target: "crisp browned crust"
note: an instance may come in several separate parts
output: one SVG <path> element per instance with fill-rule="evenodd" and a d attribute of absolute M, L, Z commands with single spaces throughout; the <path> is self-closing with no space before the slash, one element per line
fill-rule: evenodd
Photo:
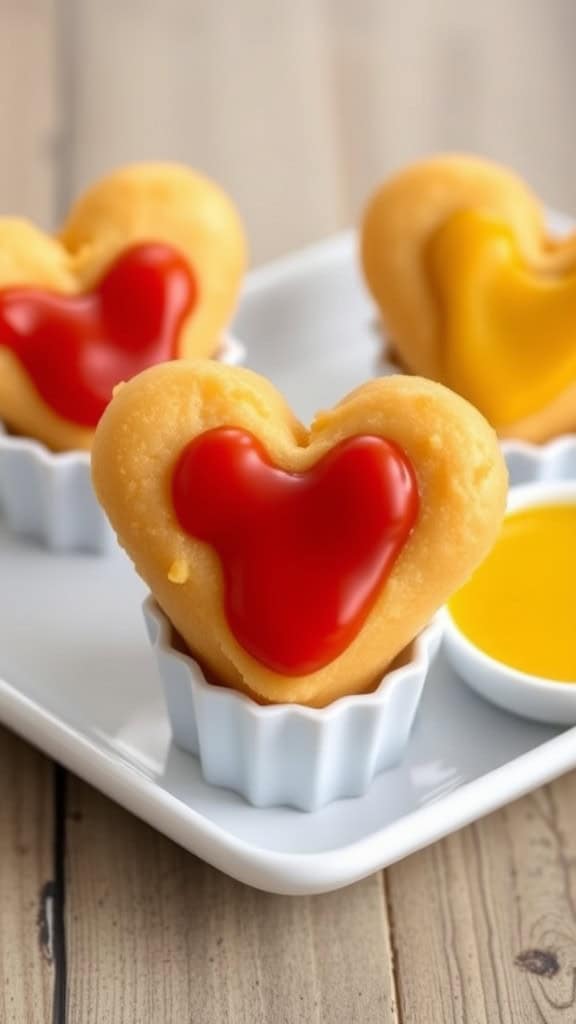
<path fill-rule="evenodd" d="M 184 254 L 199 277 L 199 298 L 197 306 L 184 323 L 179 340 L 180 357 L 209 357 L 217 351 L 223 330 L 232 315 L 246 263 L 246 246 L 241 222 L 231 201 L 215 183 L 190 169 L 173 164 L 138 164 L 117 170 L 88 190 L 74 205 L 58 237 L 51 238 L 27 222 L 8 218 L 0 219 L 0 288 L 13 285 L 32 285 L 74 295 L 90 288 L 125 247 L 140 241 L 156 240 L 172 244 Z M 41 399 L 16 358 L 8 350 L 0 348 L 0 418 L 18 433 L 36 438 L 55 450 L 90 448 L 93 433 L 61 418 Z"/>
<path fill-rule="evenodd" d="M 172 363 L 148 370 L 120 389 L 101 421 L 93 444 L 93 481 L 99 498 L 136 568 L 186 643 L 223 682 L 269 701 L 324 705 L 342 695 L 367 690 L 454 590 L 463 583 L 492 546 L 505 509 L 506 469 L 493 431 L 474 408 L 444 387 L 419 378 L 400 376 L 376 379 L 355 391 L 332 410 L 318 414 L 309 432 L 298 422 L 270 383 L 252 372 L 200 360 L 194 364 Z M 395 440 L 407 453 L 416 469 L 421 497 L 420 519 L 359 635 L 341 655 L 323 669 L 306 676 L 288 678 L 269 670 L 243 650 L 230 632 L 223 613 L 222 576 L 218 559 L 212 549 L 186 535 L 178 525 L 168 496 L 171 473 L 181 450 L 194 436 L 219 425 L 241 426 L 261 438 L 276 465 L 300 472 L 311 466 L 341 439 L 367 432 Z"/>
<path fill-rule="evenodd" d="M 511 226 L 527 265 L 535 270 L 557 272 L 576 265 L 576 235 L 559 246 L 547 236 L 541 204 L 519 177 L 491 161 L 463 155 L 445 155 L 421 161 L 398 173 L 378 189 L 367 206 L 362 223 L 361 256 L 366 281 L 379 307 L 382 318 L 400 364 L 408 370 L 445 383 L 440 313 L 431 283 L 426 256 L 430 241 L 439 228 L 456 212 L 466 208 L 487 213 Z M 559 433 L 576 430 L 576 382 L 541 410 L 500 430 L 501 435 L 545 442 Z"/>

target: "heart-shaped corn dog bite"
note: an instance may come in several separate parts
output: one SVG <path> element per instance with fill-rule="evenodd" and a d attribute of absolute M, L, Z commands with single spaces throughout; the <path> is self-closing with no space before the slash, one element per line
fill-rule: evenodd
<path fill-rule="evenodd" d="M 403 368 L 443 382 L 476 405 L 501 435 L 542 441 L 576 428 L 576 234 L 559 241 L 548 236 L 540 203 L 519 178 L 489 161 L 463 156 L 446 156 L 423 161 L 399 173 L 378 190 L 367 207 L 362 226 L 362 261 L 367 282 L 375 298 L 393 348 Z"/>
<path fill-rule="evenodd" d="M 169 359 L 214 356 L 222 343 L 222 333 L 233 311 L 246 261 L 244 233 L 233 204 L 219 187 L 193 170 L 170 164 L 141 164 L 120 169 L 98 183 L 76 202 L 58 236 L 49 237 L 26 221 L 0 218 L 0 419 L 13 432 L 34 438 L 55 450 L 89 449 L 94 429 L 117 384 L 149 366 Z"/>
<path fill-rule="evenodd" d="M 377 379 L 356 390 L 333 409 L 318 415 L 309 431 L 298 422 L 272 384 L 252 372 L 205 361 L 167 364 L 147 370 L 119 390 L 98 425 L 92 455 L 93 483 L 119 539 L 158 602 L 191 651 L 220 682 L 267 702 L 293 702 L 322 707 L 341 696 L 370 690 L 386 668 L 486 554 L 496 536 L 505 506 L 506 471 L 494 433 L 476 409 L 440 385 L 416 378 L 400 377 Z"/>

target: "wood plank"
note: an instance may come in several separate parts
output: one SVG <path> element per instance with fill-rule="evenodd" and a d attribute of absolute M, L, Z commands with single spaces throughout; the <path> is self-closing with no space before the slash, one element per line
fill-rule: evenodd
<path fill-rule="evenodd" d="M 45 1024 L 52 1019 L 54 996 L 54 906 L 53 768 L 50 762 L 10 733 L 0 729 L 0 1020 L 6 1024 Z M 49 227 L 52 221 L 54 189 L 53 149 L 55 138 L 54 65 L 54 0 L 4 0 L 2 7 L 2 31 L 0 35 L 0 134 L 4 142 L 0 164 L 0 214 L 24 214 Z"/>
<path fill-rule="evenodd" d="M 572 0 L 557 0 L 553 10 L 541 0 L 512 0 L 502 5 L 493 0 L 478 4 L 464 4 L 459 0 L 403 0 L 344 0 L 331 6 L 327 26 L 333 63 L 332 80 L 340 175 L 347 214 L 356 220 L 368 193 L 392 170 L 427 153 L 451 150 L 467 150 L 482 153 L 515 167 L 547 201 L 567 210 L 576 212 L 576 181 L 572 171 L 569 99 L 576 91 L 576 67 L 571 55 L 576 25 L 576 6 Z"/>
<path fill-rule="evenodd" d="M 53 996 L 54 964 L 53 931 L 51 924 L 53 906 L 52 767 L 49 761 L 4 729 L 0 730 L 0 1020 L 5 1024 L 44 1024 L 51 1019 Z"/>
<path fill-rule="evenodd" d="M 69 1019 L 84 1024 L 111 1024 L 118 1021 L 192 1021 L 196 1024 L 268 1024 L 272 1021 L 349 1023 L 390 1024 L 396 1020 L 381 875 L 377 875 L 342 892 L 314 898 L 279 897 L 263 894 L 231 880 L 189 855 L 79 781 L 70 779 L 66 911 L 69 970 Z"/>
<path fill-rule="evenodd" d="M 431 6 L 426 0 L 346 0 L 328 7 L 319 0 L 246 0 L 241 5 L 232 0 L 199 0 L 193 5 L 174 0 L 142 9 L 125 0 L 77 1 L 70 24 L 69 45 L 75 67 L 73 99 L 70 103 L 70 183 L 75 192 L 108 167 L 129 160 L 161 157 L 186 161 L 216 176 L 235 196 L 248 224 L 255 263 L 323 236 L 356 219 L 370 189 L 392 169 L 427 152 L 456 148 L 483 152 L 518 168 L 549 201 L 569 209 L 576 209 L 576 184 L 570 162 L 569 100 L 576 86 L 576 68 L 569 51 L 576 27 L 576 7 L 571 0 L 557 0 L 553 19 L 542 0 L 512 0 L 495 14 L 495 1 L 472 6 L 449 0 Z"/>
<path fill-rule="evenodd" d="M 558 1024 L 576 1017 L 576 772 L 389 869 L 388 874 L 389 903 L 398 976 L 401 1021 L 440 1020 L 445 1024 L 518 1024 Z"/>
<path fill-rule="evenodd" d="M 136 4 L 115 0 L 77 0 L 72 45 L 76 63 L 72 134 L 72 183 L 76 191 L 105 168 L 130 160 L 157 158 L 183 160 L 215 176 L 234 195 L 249 227 L 254 260 L 259 261 L 328 233 L 345 221 L 338 175 L 329 64 L 320 0 L 296 0 L 286 3 L 252 0 L 239 4 L 234 0 L 198 0 L 193 5 L 176 0 L 147 5 L 145 16 Z M 93 86 L 98 67 L 106 70 Z"/>
<path fill-rule="evenodd" d="M 2 30 L 0 34 L 0 133 L 3 143 L 0 165 L 0 215 L 23 215 L 35 220 L 49 229 L 53 222 L 55 187 L 55 151 L 58 142 L 56 112 L 56 73 L 55 69 L 56 29 L 55 0 L 2 0 Z"/>

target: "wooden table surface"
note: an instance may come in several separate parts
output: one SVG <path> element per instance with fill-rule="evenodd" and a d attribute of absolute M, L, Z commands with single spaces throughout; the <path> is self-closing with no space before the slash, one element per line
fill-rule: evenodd
<path fill-rule="evenodd" d="M 472 148 L 515 165 L 553 205 L 576 210 L 574 126 L 576 11 L 574 0 L 487 0 L 475 5 L 456 0 L 58 0 L 3 0 L 0 11 L 0 212 L 24 213 L 49 228 L 59 221 L 71 198 L 98 173 L 128 159 L 182 159 L 216 176 L 234 194 L 250 230 L 254 262 L 259 262 L 352 224 L 369 189 L 392 168 L 427 151 Z M 255 1024 L 306 1022 L 525 1024 L 576 1020 L 576 775 L 566 777 L 388 870 L 338 893 L 314 898 L 273 897 L 242 886 L 190 856 L 6 731 L 0 731 L 0 1022 Z"/>

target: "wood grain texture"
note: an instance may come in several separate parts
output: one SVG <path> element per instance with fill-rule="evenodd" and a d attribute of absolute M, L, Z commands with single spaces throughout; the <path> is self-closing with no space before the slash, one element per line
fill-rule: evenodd
<path fill-rule="evenodd" d="M 427 152 L 449 149 L 476 150 L 514 165 L 551 204 L 576 209 L 576 179 L 572 172 L 572 114 L 569 100 L 576 88 L 576 65 L 571 56 L 576 32 L 576 6 L 572 0 L 517 0 L 462 4 L 460 0 L 337 0 L 197 0 L 193 1 L 68 0 L 67 38 L 74 88 L 68 99 L 67 137 L 70 185 L 75 192 L 102 171 L 120 162 L 155 157 L 187 161 L 216 176 L 233 193 L 248 224 L 255 263 L 331 233 L 356 219 L 371 188 L 392 169 Z"/>
<path fill-rule="evenodd" d="M 10 733 L 0 728 L 0 1021 L 4 1024 L 42 1024 L 51 1020 L 53 995 L 53 953 L 50 917 L 52 908 L 50 884 L 53 878 L 52 839 L 52 766 L 48 761 Z"/>
<path fill-rule="evenodd" d="M 328 42 L 321 7 L 317 0 L 292 0 L 288 2 L 217 0 L 197 0 L 191 5 L 178 0 L 141 4 L 80 0 L 75 6 L 73 38 L 76 67 L 76 88 L 71 131 L 72 183 L 76 190 L 107 167 L 125 161 L 155 157 L 182 160 L 198 166 L 219 179 L 235 197 L 249 225 L 254 259 L 260 260 L 330 232 L 345 222 L 338 168 Z M 103 65 L 107 69 L 95 90 L 93 77 Z"/>
<path fill-rule="evenodd" d="M 334 88 L 333 99 L 339 144 L 339 177 L 344 183 L 347 216 L 356 218 L 368 192 L 390 171 L 422 155 L 438 151 L 459 150 L 479 152 L 517 168 L 549 202 L 570 210 L 576 209 L 576 183 L 572 170 L 572 136 L 567 98 L 576 89 L 576 67 L 570 56 L 576 34 L 576 5 L 570 0 L 557 0 L 552 6 L 544 0 L 486 0 L 478 4 L 464 4 L 457 0 L 403 0 L 344 0 L 326 7 Z"/>
<path fill-rule="evenodd" d="M 0 135 L 3 141 L 0 165 L 0 215 L 21 215 L 36 220 L 47 228 L 52 226 L 56 183 L 55 160 L 58 137 L 56 98 L 56 0 L 2 0 L 0 42 Z"/>
<path fill-rule="evenodd" d="M 375 876 L 340 893 L 314 898 L 277 897 L 260 893 L 233 881 L 190 856 L 80 782 L 71 779 L 69 797 L 66 922 L 68 936 L 69 1020 L 86 1024 L 110 1024 L 129 1020 L 135 1024 L 167 1020 L 200 1024 L 255 1024 L 313 1022 L 389 1024 L 396 1020 L 381 876 Z"/>
<path fill-rule="evenodd" d="M 556 1024 L 576 1021 L 576 774 L 572 774 L 388 870 L 389 905 L 396 957 L 401 1021 L 439 1020 L 446 1024 Z"/>

